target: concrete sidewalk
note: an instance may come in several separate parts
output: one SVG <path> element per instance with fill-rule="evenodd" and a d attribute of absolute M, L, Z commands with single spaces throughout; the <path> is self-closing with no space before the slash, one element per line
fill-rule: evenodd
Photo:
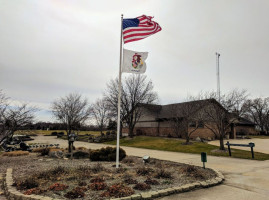
<path fill-rule="evenodd" d="M 206 167 L 214 168 L 220 171 L 224 174 L 226 181 L 221 185 L 212 188 L 196 190 L 191 192 L 173 195 L 160 199 L 167 200 L 187 199 L 190 200 L 227 200 L 225 199 L 236 200 L 264 200 L 269 199 L 269 161 L 260 161 L 222 157 L 208 156 L 208 162 L 206 163 Z M 122 147 L 128 155 L 141 156 L 148 155 L 154 158 L 195 165 L 202 166 L 200 155 L 183 153 L 152 150 L 128 147 Z M 50 136 L 37 136 L 34 141 L 30 141 L 30 143 L 58 143 L 62 147 L 67 148 L 67 141 Z M 104 147 L 109 145 L 80 142 L 76 141 L 75 144 L 76 147 L 84 147 L 94 149 Z"/>

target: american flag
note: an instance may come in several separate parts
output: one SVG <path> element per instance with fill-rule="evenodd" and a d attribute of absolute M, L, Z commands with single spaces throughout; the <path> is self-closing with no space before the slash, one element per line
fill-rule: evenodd
<path fill-rule="evenodd" d="M 151 20 L 154 17 L 143 15 L 141 16 L 136 18 L 128 19 L 123 19 L 123 39 L 125 44 L 129 42 L 131 42 L 143 39 L 162 30 L 158 23 L 155 22 Z"/>

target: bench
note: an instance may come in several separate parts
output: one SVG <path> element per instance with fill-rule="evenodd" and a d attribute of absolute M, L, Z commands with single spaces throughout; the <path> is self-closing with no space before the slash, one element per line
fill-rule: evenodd
<path fill-rule="evenodd" d="M 255 144 L 254 143 L 244 144 L 233 144 L 229 143 L 229 141 L 225 144 L 228 145 L 229 155 L 230 157 L 231 155 L 231 151 L 230 146 L 235 146 L 246 147 L 250 147 L 251 149 L 252 159 L 254 159 L 254 154 L 253 147 L 255 147 Z"/>

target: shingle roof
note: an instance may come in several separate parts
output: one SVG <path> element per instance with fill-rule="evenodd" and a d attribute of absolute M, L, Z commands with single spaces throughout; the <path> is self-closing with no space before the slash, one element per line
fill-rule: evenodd
<path fill-rule="evenodd" d="M 183 111 L 185 106 L 191 106 L 194 111 L 194 112 L 198 110 L 212 102 L 218 105 L 222 108 L 224 109 L 221 104 L 220 104 L 214 99 L 204 99 L 206 100 L 201 100 L 185 102 L 180 103 L 163 105 L 149 104 L 141 104 L 141 107 L 143 107 L 147 109 L 153 113 L 156 114 L 156 119 L 167 119 L 176 117 L 181 118 L 185 117 Z M 240 125 L 254 125 L 256 124 L 247 119 L 241 117 L 237 120 L 236 120 L 235 124 Z M 176 112 L 173 112 L 173 110 L 176 110 Z M 232 115 L 233 115 L 233 113 L 229 113 Z M 196 109 L 195 107 L 196 105 Z M 193 108 L 194 106 L 194 110 Z"/>
<path fill-rule="evenodd" d="M 237 125 L 250 125 L 255 126 L 256 124 L 249 120 L 245 118 L 241 117 L 238 119 L 239 120 L 234 123 Z"/>
<path fill-rule="evenodd" d="M 209 104 L 209 100 L 210 101 L 218 102 L 215 100 L 211 99 L 207 99 L 205 100 L 201 100 L 185 102 L 180 103 L 163 105 L 149 104 L 141 104 L 141 106 L 147 109 L 156 114 L 156 118 L 162 119 L 164 118 L 183 117 L 184 117 L 184 112 L 182 112 L 185 106 L 191 106 L 193 109 L 191 110 L 195 110 L 195 106 L 196 108 L 197 106 L 196 110 L 197 110 L 204 106 Z M 173 110 L 175 110 L 178 112 L 173 112 Z"/>
<path fill-rule="evenodd" d="M 191 108 L 191 110 L 195 110 L 196 111 L 205 105 L 208 105 L 208 100 L 198 100 L 196 101 L 192 101 L 179 103 L 173 104 L 163 105 L 161 110 L 158 116 L 158 118 L 163 118 L 180 117 L 184 117 L 184 109 L 186 106 L 190 106 Z M 175 109 L 178 112 L 174 112 Z"/>

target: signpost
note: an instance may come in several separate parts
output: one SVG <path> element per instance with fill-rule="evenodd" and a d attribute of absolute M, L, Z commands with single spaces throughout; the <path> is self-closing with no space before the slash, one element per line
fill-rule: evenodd
<path fill-rule="evenodd" d="M 207 162 L 207 156 L 206 152 L 201 152 L 201 160 L 203 163 L 203 167 L 205 170 L 205 162 Z"/>

